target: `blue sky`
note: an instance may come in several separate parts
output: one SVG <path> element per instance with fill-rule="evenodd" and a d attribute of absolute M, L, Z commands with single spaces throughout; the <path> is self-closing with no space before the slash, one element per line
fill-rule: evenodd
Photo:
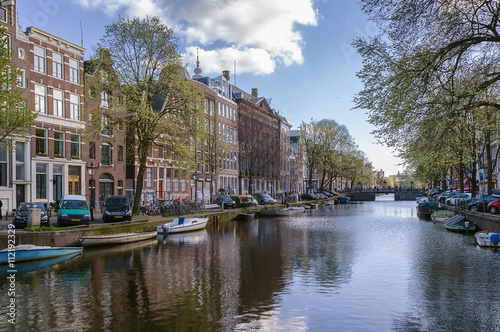
<path fill-rule="evenodd" d="M 66 0 L 27 1 L 18 0 L 19 21 L 23 29 L 34 26 L 77 44 L 81 44 L 83 30 L 83 46 L 87 48 L 86 59 L 93 55 L 93 49 L 104 33 L 104 26 L 111 23 L 120 15 L 126 17 L 152 15 L 157 15 L 168 25 L 173 27 L 180 40 L 185 62 L 192 76 L 196 60 L 196 50 L 199 49 L 201 67 L 204 75 L 212 77 L 220 75 L 223 70 L 230 70 L 233 83 L 248 92 L 257 87 L 260 96 L 271 98 L 271 106 L 280 112 L 297 129 L 301 123 L 328 118 L 346 126 L 360 148 L 377 169 L 383 169 L 387 175 L 396 174 L 401 168 L 391 149 L 377 144 L 375 139 L 370 133 L 374 128 L 366 122 L 367 118 L 366 111 L 353 109 L 353 98 L 363 87 L 355 74 L 361 67 L 362 59 L 350 45 L 354 37 L 374 35 L 378 30 L 361 11 L 356 1 L 346 0 L 168 0 Z M 234 63 L 236 59 L 236 77 L 234 77 Z"/>

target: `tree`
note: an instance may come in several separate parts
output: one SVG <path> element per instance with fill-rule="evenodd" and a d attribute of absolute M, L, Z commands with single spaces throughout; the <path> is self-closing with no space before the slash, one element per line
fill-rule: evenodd
<path fill-rule="evenodd" d="M 194 167 L 189 161 L 192 154 L 192 137 L 198 135 L 196 121 L 202 111 L 202 98 L 201 91 L 195 88 L 194 84 L 188 80 L 185 68 L 181 65 L 181 59 L 173 29 L 161 23 L 158 17 L 147 17 L 143 19 L 120 18 L 115 22 L 105 27 L 105 34 L 98 44 L 98 49 L 108 49 L 113 57 L 115 70 L 121 90 L 126 95 L 128 116 L 126 123 L 134 150 L 139 162 L 135 192 L 133 214 L 138 216 L 146 168 L 147 157 L 154 143 L 172 151 L 183 163 L 183 167 Z"/>
<path fill-rule="evenodd" d="M 27 102 L 22 96 L 22 91 L 16 87 L 20 84 L 21 72 L 11 61 L 11 54 L 8 36 L 6 33 L 6 27 L 0 25 L 0 142 L 4 141 L 11 136 L 26 136 L 29 132 L 30 126 L 34 125 L 37 114 L 27 107 Z"/>
<path fill-rule="evenodd" d="M 436 141 L 442 146 L 437 163 L 443 163 L 458 168 L 462 176 L 467 165 L 477 164 L 478 143 L 488 138 L 476 136 L 483 118 L 477 115 L 484 106 L 500 109 L 498 95 L 498 83 L 500 76 L 497 67 L 500 42 L 498 28 L 500 3 L 489 1 L 426 0 L 418 1 L 407 0 L 395 1 L 362 0 L 362 8 L 380 28 L 381 34 L 370 39 L 356 39 L 354 43 L 364 60 L 364 67 L 358 74 L 366 86 L 356 97 L 357 108 L 368 109 L 370 122 L 376 126 L 375 134 L 388 145 L 396 148 L 403 157 L 410 157 L 413 169 L 422 171 L 424 167 L 433 167 L 430 158 L 418 158 L 417 153 L 428 153 L 436 148 Z M 473 167 L 466 175 L 475 173 Z M 425 160 L 426 164 L 414 164 Z"/>
<path fill-rule="evenodd" d="M 249 184 L 249 193 L 253 194 L 253 180 L 255 177 L 276 179 L 279 175 L 280 142 L 278 128 L 278 118 L 274 116 L 273 112 L 265 100 L 260 103 L 262 106 L 255 105 L 252 101 L 241 99 L 239 102 L 241 111 L 239 117 L 238 136 L 240 151 L 239 163 L 241 176 L 248 178 Z"/>

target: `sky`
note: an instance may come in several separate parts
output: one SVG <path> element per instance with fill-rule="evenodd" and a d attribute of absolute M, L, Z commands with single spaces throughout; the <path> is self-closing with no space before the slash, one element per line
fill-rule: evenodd
<path fill-rule="evenodd" d="M 105 33 L 105 26 L 111 24 L 119 17 L 144 17 L 148 15 L 158 16 L 164 23 L 173 28 L 179 40 L 179 45 L 189 72 L 193 76 L 198 53 L 203 76 L 215 77 L 229 69 L 232 83 L 249 93 L 254 88 L 258 88 L 258 95 L 271 100 L 271 107 L 280 112 L 296 130 L 302 122 L 308 123 L 312 120 L 332 119 L 346 127 L 375 169 L 384 171 L 386 176 L 402 171 L 401 160 L 395 157 L 392 149 L 379 144 L 371 133 L 375 128 L 369 124 L 366 110 L 354 109 L 354 97 L 364 86 L 355 73 L 362 68 L 362 59 L 351 45 L 354 38 L 372 36 L 377 33 L 377 28 L 362 12 L 357 1 L 350 0 L 116 0 L 18 0 L 19 23 L 23 29 L 33 26 L 86 48 L 85 60 L 93 55 L 95 46 Z"/>

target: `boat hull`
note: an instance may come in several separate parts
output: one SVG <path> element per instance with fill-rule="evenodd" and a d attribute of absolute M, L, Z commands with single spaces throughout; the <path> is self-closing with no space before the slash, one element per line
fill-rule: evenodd
<path fill-rule="evenodd" d="M 171 234 L 175 233 L 188 232 L 198 230 L 205 228 L 208 222 L 209 218 L 205 217 L 206 218 L 175 218 L 173 222 L 167 223 L 156 227 L 157 234 Z M 181 224 L 179 222 L 182 220 Z"/>
<path fill-rule="evenodd" d="M 79 239 L 80 245 L 83 247 L 91 247 L 112 245 L 116 245 L 134 242 L 140 241 L 156 237 L 156 231 L 152 232 L 132 233 L 118 234 L 98 236 L 91 236 L 83 237 Z"/>
<path fill-rule="evenodd" d="M 474 234 L 477 242 L 479 246 L 484 247 L 498 247 L 500 243 L 500 233 L 485 231 L 480 231 Z"/>
<path fill-rule="evenodd" d="M 11 250 L 10 252 L 6 249 L 0 251 L 0 264 L 6 264 L 9 262 L 9 258 L 15 262 L 22 262 L 39 260 L 53 258 L 82 252 L 83 248 L 79 247 L 50 247 L 46 246 L 24 245 L 19 245 Z"/>

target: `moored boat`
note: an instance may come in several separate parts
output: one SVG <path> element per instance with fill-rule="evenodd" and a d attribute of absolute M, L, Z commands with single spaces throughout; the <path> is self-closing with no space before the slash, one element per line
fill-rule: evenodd
<path fill-rule="evenodd" d="M 500 242 L 500 233 L 493 232 L 487 231 L 480 231 L 475 233 L 475 237 L 477 242 L 479 246 L 484 247 L 498 247 L 498 246 Z"/>
<path fill-rule="evenodd" d="M 344 196 L 340 196 L 342 197 L 338 197 L 336 200 L 341 204 L 346 204 L 350 202 L 350 197 Z"/>
<path fill-rule="evenodd" d="M 255 213 L 253 212 L 249 212 L 245 213 L 241 213 L 236 215 L 235 219 L 244 221 L 248 221 L 254 219 L 255 217 Z"/>
<path fill-rule="evenodd" d="M 79 238 L 80 245 L 83 247 L 89 247 L 102 246 L 123 244 L 128 243 L 140 241 L 152 238 L 156 236 L 156 230 L 151 232 L 125 233 L 116 234 L 108 235 L 86 236 Z"/>
<path fill-rule="evenodd" d="M 448 218 L 443 222 L 446 229 L 451 231 L 462 232 L 476 231 L 476 225 L 468 220 L 467 220 L 465 216 L 459 214 Z"/>
<path fill-rule="evenodd" d="M 431 216 L 432 212 L 436 210 L 437 208 L 436 204 L 433 202 L 419 202 L 416 208 L 417 209 L 417 213 L 422 216 Z"/>
<path fill-rule="evenodd" d="M 160 225 L 156 227 L 157 234 L 165 234 L 172 233 L 187 232 L 202 229 L 207 225 L 209 218 L 207 217 L 178 217 L 171 222 Z"/>
<path fill-rule="evenodd" d="M 281 209 L 264 209 L 259 212 L 260 215 L 265 216 L 287 216 L 305 212 L 305 208 L 298 206 L 300 207 L 289 207 Z"/>
<path fill-rule="evenodd" d="M 433 221 L 442 222 L 443 222 L 449 218 L 454 216 L 455 214 L 455 212 L 450 210 L 436 210 L 431 213 L 431 218 Z"/>
<path fill-rule="evenodd" d="M 30 261 L 53 258 L 82 252 L 83 248 L 79 247 L 61 247 L 39 246 L 34 245 L 30 244 L 25 244 L 13 247 L 0 250 L 0 264 L 5 264 L 13 262 L 16 263 L 21 262 Z"/>

